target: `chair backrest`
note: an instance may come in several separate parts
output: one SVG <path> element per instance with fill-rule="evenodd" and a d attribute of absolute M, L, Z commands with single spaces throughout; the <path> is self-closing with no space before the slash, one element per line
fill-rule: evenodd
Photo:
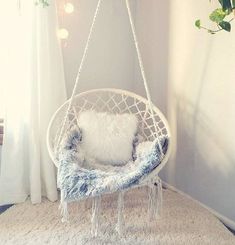
<path fill-rule="evenodd" d="M 90 110 L 95 110 L 99 112 L 120 113 L 130 113 L 135 114 L 139 121 L 138 126 L 138 133 L 146 140 L 152 140 L 157 137 L 164 135 L 170 137 L 170 132 L 169 127 L 167 121 L 164 116 L 158 108 L 154 106 L 153 108 L 154 112 L 154 118 L 156 122 L 157 128 L 155 128 L 151 115 L 148 103 L 146 99 L 134 93 L 125 90 L 105 88 L 106 89 L 100 89 L 90 90 L 76 95 L 73 101 L 72 109 L 69 114 L 66 127 L 67 130 L 73 126 L 77 124 L 77 120 L 78 116 L 81 111 Z M 47 137 L 47 142 L 49 153 L 51 157 L 55 164 L 56 164 L 54 148 L 55 144 L 57 141 L 64 117 L 67 107 L 68 109 L 69 99 L 56 111 L 51 120 L 48 128 Z"/>

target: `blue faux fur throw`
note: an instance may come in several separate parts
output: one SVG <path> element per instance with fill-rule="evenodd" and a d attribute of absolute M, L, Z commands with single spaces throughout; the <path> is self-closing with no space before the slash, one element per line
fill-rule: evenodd
<path fill-rule="evenodd" d="M 160 141 L 162 148 L 163 155 L 161 155 L 157 139 L 152 142 L 144 142 L 139 144 L 145 144 L 140 153 L 137 152 L 137 158 L 133 161 L 128 162 L 127 164 L 121 167 L 113 167 L 108 171 L 103 171 L 99 169 L 86 169 L 76 164 L 80 161 L 79 156 L 79 148 L 78 146 L 82 139 L 82 136 L 79 130 L 71 130 L 63 146 L 63 149 L 59 156 L 59 162 L 57 182 L 61 192 L 61 201 L 70 202 L 101 195 L 101 194 L 110 193 L 127 189 L 137 185 L 153 171 L 159 166 L 167 150 L 168 144 L 168 138 L 164 136 L 160 138 Z M 79 167 L 74 168 L 75 164 Z"/>

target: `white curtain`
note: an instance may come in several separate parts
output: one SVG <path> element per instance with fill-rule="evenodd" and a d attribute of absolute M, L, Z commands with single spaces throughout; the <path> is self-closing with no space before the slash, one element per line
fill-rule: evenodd
<path fill-rule="evenodd" d="M 2 44 L 0 48 L 0 64 L 2 68 L 0 71 L 1 95 L 1 103 L 4 104 L 4 119 L 5 125 L 4 140 L 1 157 L 0 167 L 0 205 L 12 203 L 24 202 L 29 195 L 33 204 L 40 202 L 42 196 L 46 196 L 49 200 L 53 201 L 57 200 L 56 177 L 55 169 L 48 155 L 46 144 L 46 132 L 49 121 L 53 113 L 66 99 L 66 94 L 61 51 L 57 36 L 57 21 L 55 1 L 51 0 L 49 7 L 36 6 L 35 1 L 31 0 L 17 1 L 2 1 L 0 10 L 1 22 L 1 40 Z"/>

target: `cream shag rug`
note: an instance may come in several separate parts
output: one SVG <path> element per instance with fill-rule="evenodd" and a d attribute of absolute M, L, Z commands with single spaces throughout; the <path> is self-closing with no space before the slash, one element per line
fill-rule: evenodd
<path fill-rule="evenodd" d="M 130 191 L 125 195 L 125 223 L 126 221 L 125 234 L 123 237 L 119 237 L 115 231 L 116 213 L 116 201 L 117 195 L 111 195 L 103 197 L 102 202 L 101 227 L 99 236 L 93 239 L 90 234 L 91 222 L 90 224 L 91 212 L 90 200 L 86 202 L 86 208 L 84 203 L 69 204 L 70 218 L 70 224 L 65 224 L 61 223 L 58 209 L 58 203 L 53 203 L 43 200 L 42 204 L 33 205 L 28 201 L 22 204 L 15 205 L 5 212 L 0 215 L 0 243 L 5 245 L 12 244 L 18 245 L 25 244 L 31 244 L 35 245 L 50 244 L 56 245 L 63 244 L 75 245 L 86 244 L 94 245 L 99 244 L 129 244 L 136 245 L 140 244 L 149 245 L 169 245 L 174 244 L 179 245 L 183 244 L 188 245 L 194 244 L 199 245 L 209 244 L 214 245 L 235 245 L 235 237 L 225 228 L 221 222 L 206 210 L 193 201 L 170 190 L 164 190 L 164 206 L 162 216 L 160 219 L 154 222 L 149 222 L 147 216 L 147 189 L 143 188 Z"/>

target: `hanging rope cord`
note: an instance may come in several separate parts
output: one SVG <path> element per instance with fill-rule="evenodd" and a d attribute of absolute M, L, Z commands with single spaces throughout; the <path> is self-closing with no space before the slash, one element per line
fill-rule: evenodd
<path fill-rule="evenodd" d="M 127 6 L 128 15 L 131 27 L 133 37 L 137 54 L 138 62 L 140 69 L 143 81 L 146 94 L 148 101 L 150 112 L 151 118 L 153 122 L 155 130 L 155 132 L 159 132 L 158 128 L 154 115 L 153 106 L 150 93 L 149 90 L 146 77 L 144 68 L 142 58 L 140 51 L 136 33 L 130 8 L 129 1 L 130 0 L 126 0 L 126 8 Z M 157 134 L 157 136 L 157 141 L 160 151 L 162 157 L 163 155 L 162 147 L 158 136 Z"/>
<path fill-rule="evenodd" d="M 80 79 L 80 76 L 87 53 L 91 39 L 93 32 L 95 24 L 100 7 L 101 3 L 104 0 L 98 0 L 98 1 L 95 12 L 92 22 L 87 40 L 83 54 L 81 61 L 76 78 L 74 87 L 72 93 L 66 113 L 64 118 L 63 121 L 59 135 L 55 149 L 56 155 L 57 155 L 59 148 L 60 143 L 62 139 L 63 134 L 67 121 L 69 115 L 69 111 L 71 110 L 73 102 L 76 92 L 78 83 Z"/>
<path fill-rule="evenodd" d="M 81 61 L 76 78 L 75 84 L 72 93 L 66 113 L 64 118 L 63 121 L 60 132 L 57 142 L 56 147 L 56 153 L 58 152 L 60 143 L 62 139 L 63 133 L 65 129 L 69 114 L 70 111 L 72 107 L 74 97 L 75 97 L 77 86 L 80 79 L 80 75 L 82 70 L 85 59 L 86 59 L 87 53 L 91 39 L 93 32 L 95 24 L 99 11 L 101 4 L 103 0 L 98 0 L 98 1 L 93 19 L 90 29 L 89 33 L 85 47 Z M 131 27 L 133 37 L 137 54 L 138 62 L 140 68 L 141 74 L 143 80 L 144 86 L 146 93 L 149 106 L 150 114 L 151 118 L 153 121 L 154 127 L 156 132 L 160 131 L 159 130 L 155 119 L 154 114 L 153 106 L 151 98 L 144 69 L 142 58 L 139 47 L 136 33 L 130 8 L 129 1 L 130 0 L 126 0 L 126 6 Z M 161 144 L 159 138 L 158 134 L 157 137 L 157 141 L 160 151 L 162 157 L 163 153 Z"/>

